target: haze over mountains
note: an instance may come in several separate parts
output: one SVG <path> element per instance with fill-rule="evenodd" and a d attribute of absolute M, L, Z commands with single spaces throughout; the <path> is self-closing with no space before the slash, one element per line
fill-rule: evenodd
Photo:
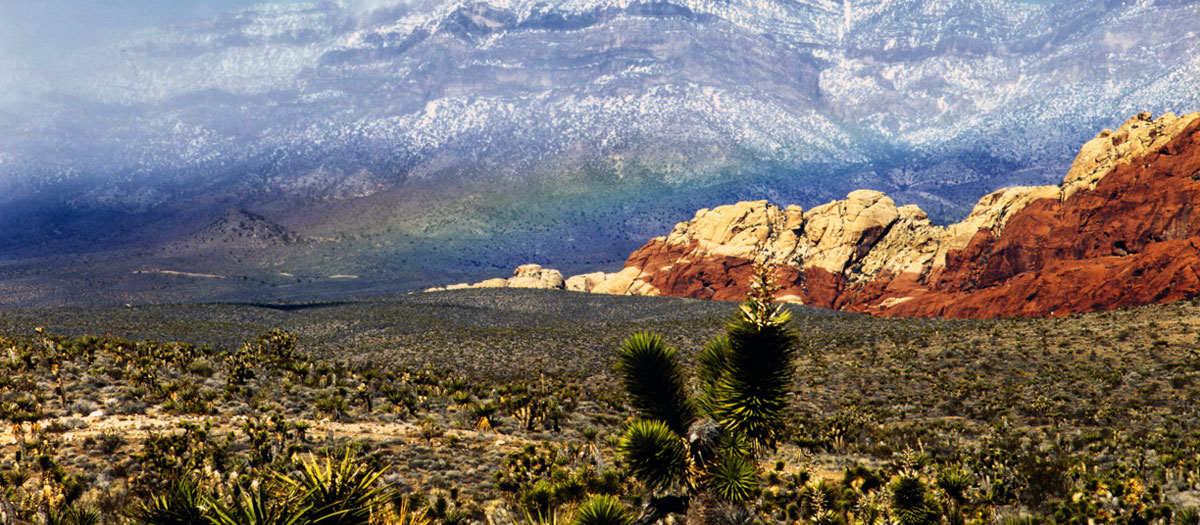
<path fill-rule="evenodd" d="M 172 252 L 171 269 L 208 273 L 354 275 L 386 287 L 417 287 L 466 279 L 533 260 L 571 272 L 616 268 L 631 250 L 702 208 L 754 198 L 813 207 L 863 187 L 887 192 L 898 204 L 918 203 L 938 223 L 961 219 L 980 196 L 1002 186 L 1057 183 L 1084 141 L 1142 111 L 1184 113 L 1200 107 L 1200 2 L 1176 1 L 1023 3 L 1012 1 L 930 0 L 846 1 L 497 1 L 485 2 L 333 3 L 269 5 L 146 32 L 70 57 L 77 70 L 71 78 L 0 97 L 0 211 L 0 268 L 37 282 L 38 272 L 20 262 L 82 252 L 72 273 L 103 271 L 115 258 L 135 269 L 164 256 L 160 246 L 178 246 L 233 209 L 246 209 L 311 242 L 281 244 L 255 256 L 188 258 Z"/>

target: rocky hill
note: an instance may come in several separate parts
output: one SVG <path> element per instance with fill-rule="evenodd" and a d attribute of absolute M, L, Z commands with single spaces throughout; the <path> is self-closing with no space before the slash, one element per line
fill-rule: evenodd
<path fill-rule="evenodd" d="M 1115 131 L 1106 130 L 1085 144 L 1060 185 L 1006 188 L 982 197 L 965 220 L 945 227 L 934 225 L 918 206 L 898 206 L 883 192 L 856 190 L 844 199 L 805 210 L 796 205 L 781 208 L 762 200 L 699 210 L 692 220 L 677 224 L 668 236 L 656 238 L 632 254 L 621 272 L 572 278 L 576 289 L 602 293 L 660 295 L 736 300 L 744 296 L 753 260 L 763 256 L 779 266 L 784 299 L 830 308 L 890 316 L 993 317 L 1019 315 L 1044 316 L 1174 300 L 1200 294 L 1200 166 L 1200 112 L 1180 117 L 1169 114 L 1154 119 L 1142 112 Z"/>
<path fill-rule="evenodd" d="M 211 249 L 259 249 L 295 243 L 299 239 L 286 228 L 258 214 L 244 210 L 233 209 L 226 212 L 223 216 L 185 238 L 170 244 L 164 249 L 170 252 Z"/>

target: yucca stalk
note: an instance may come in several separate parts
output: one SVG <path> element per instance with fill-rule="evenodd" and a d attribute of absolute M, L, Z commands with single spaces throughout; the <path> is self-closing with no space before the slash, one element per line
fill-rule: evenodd
<path fill-rule="evenodd" d="M 695 417 L 695 411 L 686 391 L 686 376 L 676 357 L 676 349 L 666 344 L 659 334 L 644 332 L 629 336 L 620 347 L 617 368 L 633 405 L 644 419 L 662 421 L 678 435 L 684 435 Z"/>
<path fill-rule="evenodd" d="M 656 420 L 638 420 L 631 424 L 620 441 L 618 448 L 625 458 L 631 472 L 651 490 L 668 488 L 684 480 L 687 473 L 688 463 L 687 451 L 684 440 L 663 422 Z"/>

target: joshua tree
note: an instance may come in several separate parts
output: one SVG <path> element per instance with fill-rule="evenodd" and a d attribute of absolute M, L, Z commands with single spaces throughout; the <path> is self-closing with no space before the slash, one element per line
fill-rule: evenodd
<path fill-rule="evenodd" d="M 673 349 L 657 334 L 639 333 L 627 338 L 620 348 L 618 371 L 640 418 L 628 426 L 619 446 L 632 473 L 650 489 L 662 493 L 680 490 L 684 494 L 654 498 L 637 523 L 651 523 L 670 513 L 687 513 L 689 523 L 710 521 L 707 514 L 716 508 L 746 502 L 757 492 L 757 455 L 774 447 L 783 428 L 783 415 L 795 370 L 793 359 L 797 342 L 789 327 L 790 313 L 774 301 L 773 268 L 757 262 L 749 295 L 724 335 L 709 342 L 697 356 L 699 394 L 694 400 L 689 394 L 688 379 Z"/>

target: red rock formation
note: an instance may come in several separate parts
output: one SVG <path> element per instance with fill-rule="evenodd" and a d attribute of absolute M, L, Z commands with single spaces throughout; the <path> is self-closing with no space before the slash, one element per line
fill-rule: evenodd
<path fill-rule="evenodd" d="M 767 256 L 780 267 L 781 297 L 818 306 L 890 316 L 992 317 L 1003 316 L 1046 316 L 1176 300 L 1200 294 L 1200 114 L 1151 120 L 1143 113 L 1115 132 L 1106 131 L 1085 145 L 1061 186 L 1006 189 L 984 197 L 965 221 L 944 228 L 930 224 L 921 211 L 911 206 L 897 207 L 881 192 L 855 191 L 848 198 L 803 212 L 797 206 L 782 210 L 763 201 L 702 210 L 692 221 L 679 224 L 668 237 L 656 238 L 632 254 L 622 272 L 589 281 L 590 291 L 737 300 L 744 297 L 754 256 Z"/>

